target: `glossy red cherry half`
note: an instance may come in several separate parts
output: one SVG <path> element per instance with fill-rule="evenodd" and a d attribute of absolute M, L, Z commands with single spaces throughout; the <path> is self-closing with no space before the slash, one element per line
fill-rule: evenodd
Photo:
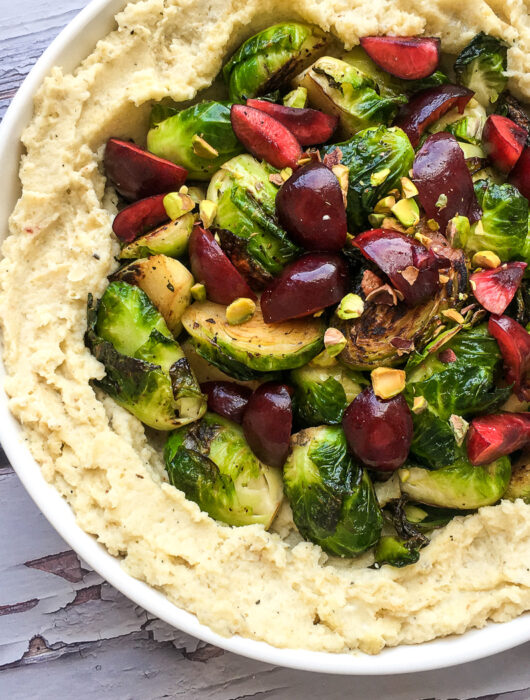
<path fill-rule="evenodd" d="M 210 411 L 241 424 L 243 416 L 245 410 L 252 392 L 249 387 L 240 385 L 234 382 L 224 381 L 209 381 L 201 384 L 201 391 L 207 395 L 207 404 Z"/>
<path fill-rule="evenodd" d="M 292 423 L 292 415 L 291 392 L 290 387 L 284 384 L 268 382 L 259 386 L 251 396 L 243 416 L 242 424 L 245 437 L 254 454 L 264 463 L 273 467 L 282 467 L 287 458 L 289 448 Z"/>
<path fill-rule="evenodd" d="M 253 99 L 247 99 L 247 106 L 260 110 L 270 115 L 286 127 L 294 135 L 301 146 L 306 146 L 324 143 L 330 139 L 337 127 L 339 120 L 337 116 L 326 114 L 318 110 L 307 108 L 297 108 L 280 105 L 265 100 Z"/>
<path fill-rule="evenodd" d="M 513 168 L 521 155 L 528 136 L 528 132 L 509 118 L 498 115 L 490 115 L 486 120 L 483 131 L 482 138 L 484 150 L 489 157 L 494 166 L 504 174 L 508 174 Z"/>
<path fill-rule="evenodd" d="M 349 281 L 347 264 L 343 258 L 338 255 L 329 253 L 308 253 L 285 267 L 281 274 L 263 292 L 261 298 L 261 309 L 266 323 L 274 323 L 308 316 L 339 302 L 347 292 Z"/>
<path fill-rule="evenodd" d="M 347 222 L 341 188 L 337 178 L 330 169 L 321 163 L 315 162 L 300 167 L 281 187 L 276 198 L 276 210 L 280 223 L 294 241 L 309 250 L 337 252 L 345 245 L 347 232 Z"/>
<path fill-rule="evenodd" d="M 512 300 L 521 282 L 527 264 L 522 262 L 509 262 L 504 264 L 497 268 L 480 271 L 473 274 L 470 279 L 474 295 L 477 300 L 486 310 L 498 315 L 503 314 L 505 310 Z"/>
<path fill-rule="evenodd" d="M 154 155 L 130 142 L 112 138 L 106 144 L 104 159 L 104 166 L 106 174 L 119 194 L 126 199 L 133 201 L 154 195 L 178 190 L 185 182 L 187 175 L 186 169 L 169 161 Z"/>
<path fill-rule="evenodd" d="M 389 278 L 393 286 L 402 293 L 405 303 L 410 306 L 415 306 L 434 296 L 440 285 L 439 278 L 439 265 L 433 252 L 411 237 L 392 230 L 382 229 L 375 229 L 360 234 L 353 240 L 353 245 L 361 250 L 364 256 L 376 264 Z"/>
<path fill-rule="evenodd" d="M 129 205 L 120 211 L 115 218 L 112 225 L 114 233 L 121 239 L 125 241 L 130 242 L 139 236 L 144 234 L 150 231 L 169 220 L 168 216 L 163 203 L 164 194 L 159 194 L 140 200 Z"/>
<path fill-rule="evenodd" d="M 474 465 L 482 465 L 490 463 L 499 458 L 509 454 L 530 444 L 530 413 L 506 413 L 502 414 L 488 415 L 475 418 L 471 423 L 467 436 L 467 452 L 470 462 Z"/>
<path fill-rule="evenodd" d="M 403 105 L 394 121 L 394 125 L 404 130 L 415 149 L 418 145 L 421 137 L 427 128 L 447 112 L 454 107 L 458 107 L 459 113 L 463 112 L 466 105 L 474 94 L 471 90 L 461 86 L 447 84 L 426 89 L 413 96 L 407 104 Z"/>
<path fill-rule="evenodd" d="M 420 79 L 431 75 L 438 66 L 440 54 L 440 39 L 429 37 L 368 36 L 360 38 L 360 44 L 373 61 L 387 72 L 399 78 L 406 79 Z"/>
<path fill-rule="evenodd" d="M 196 224 L 190 236 L 188 249 L 191 268 L 195 281 L 205 285 L 208 299 L 219 304 L 229 304 L 236 299 L 242 297 L 256 299 L 256 296 L 247 283 L 222 250 L 211 233 Z"/>
<path fill-rule="evenodd" d="M 524 327 L 508 316 L 491 316 L 488 323 L 488 330 L 497 341 L 504 361 L 506 382 L 513 385 L 514 392 L 520 400 L 530 401 L 530 335 Z"/>
<path fill-rule="evenodd" d="M 530 201 L 530 146 L 526 146 L 523 150 L 521 156 L 512 170 L 507 180 L 513 185 Z"/>
<path fill-rule="evenodd" d="M 273 117 L 263 111 L 243 105 L 236 104 L 231 106 L 231 124 L 237 138 L 249 152 L 258 158 L 262 159 L 277 168 L 290 167 L 294 169 L 302 154 L 302 147 L 290 130 Z"/>
<path fill-rule="evenodd" d="M 411 413 L 406 401 L 402 395 L 386 400 L 378 398 L 371 388 L 367 388 L 355 398 L 345 411 L 342 424 L 349 447 L 355 456 L 366 466 L 372 469 L 382 471 L 392 471 L 402 466 L 407 458 L 412 440 L 413 428 Z"/>

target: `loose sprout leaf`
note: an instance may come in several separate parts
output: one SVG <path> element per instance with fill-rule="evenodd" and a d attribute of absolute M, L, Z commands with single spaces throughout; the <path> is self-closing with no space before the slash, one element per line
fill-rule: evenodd
<path fill-rule="evenodd" d="M 423 413 L 413 414 L 414 433 L 411 448 L 411 453 L 420 463 L 433 468 L 441 467 L 456 460 L 459 455 L 463 453 L 462 449 L 457 446 L 454 435 L 448 421 L 439 417 L 429 406 Z"/>
<path fill-rule="evenodd" d="M 505 89 L 507 82 L 507 77 L 505 73 L 507 66 L 507 44 L 498 38 L 479 32 L 461 52 L 455 61 L 454 68 L 458 82 L 474 91 L 476 99 L 485 106 L 496 102 L 501 92 Z"/>
<path fill-rule="evenodd" d="M 391 536 L 384 536 L 379 541 L 375 550 L 375 563 L 374 568 L 379 568 L 386 564 L 399 568 L 416 563 L 420 557 L 420 553 L 418 549 L 408 541 Z"/>

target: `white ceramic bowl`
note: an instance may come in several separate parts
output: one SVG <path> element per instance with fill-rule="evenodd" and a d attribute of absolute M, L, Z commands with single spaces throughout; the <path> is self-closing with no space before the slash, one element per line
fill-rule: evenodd
<path fill-rule="evenodd" d="M 295 649 L 279 649 L 268 644 L 235 636 L 228 638 L 222 637 L 200 623 L 195 616 L 175 606 L 160 593 L 124 572 L 117 560 L 76 524 L 73 512 L 57 491 L 44 480 L 39 467 L 23 443 L 20 426 L 10 413 L 5 393 L 0 390 L 0 440 L 9 459 L 30 495 L 48 520 L 75 551 L 97 572 L 130 599 L 164 621 L 202 640 L 239 654 L 273 664 L 305 670 L 339 674 L 377 675 L 405 673 L 435 669 L 468 662 L 509 649 L 530 640 L 530 613 L 508 623 L 490 624 L 483 629 L 411 647 L 407 646 L 384 650 L 381 654 L 372 657 L 360 653 L 346 654 L 332 654 Z M 32 115 L 32 101 L 36 90 L 53 65 L 59 65 L 70 72 L 91 51 L 96 42 L 114 27 L 114 16 L 125 4 L 124 0 L 93 0 L 61 33 L 46 51 L 30 73 L 11 104 L 0 127 L 0 161 L 3 167 L 4 196 L 0 200 L 0 234 L 3 240 L 7 233 L 7 220 L 19 195 L 18 167 L 21 153 L 20 134 Z M 0 373 L 4 376 L 4 368 L 0 365 Z"/>

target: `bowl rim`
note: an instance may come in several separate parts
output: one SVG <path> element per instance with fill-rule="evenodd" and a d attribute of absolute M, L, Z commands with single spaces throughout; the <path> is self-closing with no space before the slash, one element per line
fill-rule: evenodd
<path fill-rule="evenodd" d="M 95 538 L 81 529 L 71 508 L 52 485 L 45 481 L 40 468 L 25 444 L 21 426 L 9 411 L 9 401 L 3 388 L 5 375 L 4 363 L 0 361 L 0 440 L 9 460 L 30 496 L 56 531 L 88 565 L 133 602 L 174 627 L 201 640 L 242 656 L 278 666 L 321 673 L 351 675 L 384 675 L 428 671 L 466 663 L 504 651 L 530 641 L 530 611 L 506 623 L 488 623 L 485 627 L 411 646 L 407 645 L 384 649 L 379 655 L 371 656 L 358 651 L 337 654 L 299 649 L 275 647 L 267 643 L 237 636 L 223 637 L 199 622 L 196 616 L 171 603 L 162 593 L 127 573 L 120 564 Z M 91 51 L 97 40 L 115 26 L 114 15 L 125 6 L 126 0 L 92 0 L 56 37 L 31 70 L 11 102 L 0 125 L 0 161 L 13 176 L 11 188 L 0 207 L 0 221 L 2 240 L 7 234 L 7 218 L 18 196 L 19 187 L 18 172 L 21 152 L 20 136 L 31 116 L 35 92 L 54 65 L 61 65 L 71 71 Z"/>

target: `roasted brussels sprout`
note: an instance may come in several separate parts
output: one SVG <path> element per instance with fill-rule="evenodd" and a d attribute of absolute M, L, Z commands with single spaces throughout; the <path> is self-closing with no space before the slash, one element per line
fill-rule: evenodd
<path fill-rule="evenodd" d="M 288 83 L 290 78 L 305 67 L 324 49 L 328 42 L 326 35 L 318 28 L 299 23 L 289 22 L 274 25 L 247 39 L 233 55 L 223 68 L 223 77 L 229 88 L 230 99 L 235 102 L 243 102 L 247 99 L 270 93 Z"/>
<path fill-rule="evenodd" d="M 377 542 L 381 534 L 383 519 L 370 479 L 365 471 L 356 465 L 348 453 L 343 431 L 337 426 L 322 426 L 305 429 L 293 436 L 291 451 L 283 470 L 285 492 L 292 508 L 294 521 L 303 537 L 321 546 L 324 551 L 343 557 L 353 557 Z"/>
<path fill-rule="evenodd" d="M 210 183 L 207 194 L 208 199 L 217 203 L 214 226 L 229 231 L 237 237 L 240 248 L 252 264 L 262 269 L 262 277 L 279 274 L 286 263 L 300 253 L 300 249 L 288 239 L 287 234 L 275 223 L 275 199 L 279 187 L 270 181 L 269 176 L 273 171 L 264 163 L 260 163 L 247 153 L 230 160 L 215 174 Z"/>
<path fill-rule="evenodd" d="M 507 82 L 507 77 L 505 73 L 507 66 L 507 45 L 501 40 L 481 32 L 475 36 L 472 40 L 461 52 L 455 61 L 454 68 L 458 82 L 475 92 L 475 98 L 485 107 L 496 102 L 501 92 L 505 89 Z"/>
<path fill-rule="evenodd" d="M 133 259 L 146 257 L 152 255 L 161 254 L 177 258 L 183 255 L 187 251 L 188 242 L 193 226 L 195 218 L 194 214 L 187 213 L 177 219 L 165 224 L 151 232 L 138 238 L 124 247 L 120 253 L 120 259 Z"/>
<path fill-rule="evenodd" d="M 496 253 L 502 261 L 506 261 L 523 256 L 523 252 L 528 233 L 528 225 L 529 209 L 528 200 L 513 186 L 507 183 L 499 185 L 485 180 L 478 180 L 475 184 L 475 192 L 483 213 L 482 219 L 468 229 L 464 228 L 460 234 L 457 243 L 463 246 L 466 251 L 472 253 L 482 250 L 490 250 Z"/>
<path fill-rule="evenodd" d="M 523 462 L 513 467 L 512 474 L 508 487 L 503 497 L 512 501 L 520 498 L 527 503 L 530 504 L 530 462 L 527 460 L 523 460 Z"/>
<path fill-rule="evenodd" d="M 511 473 L 511 467 L 509 458 L 503 457 L 490 464 L 478 467 L 470 464 L 465 458 L 461 458 L 451 464 L 436 470 L 414 467 L 403 468 L 399 472 L 402 491 L 416 501 L 444 508 L 467 510 L 473 510 L 485 506 L 494 504 L 502 498 L 509 484 Z"/>
<path fill-rule="evenodd" d="M 405 103 L 408 99 L 403 95 L 392 93 L 388 87 L 382 92 L 377 83 L 366 69 L 366 63 L 350 58 L 349 62 L 332 57 L 326 56 L 321 58 L 295 79 L 294 83 L 307 89 L 310 104 L 327 113 L 336 114 L 339 118 L 343 137 L 347 137 L 371 126 L 390 123 L 397 112 L 399 105 Z"/>
<path fill-rule="evenodd" d="M 291 382 L 295 388 L 293 400 L 295 415 L 300 424 L 306 426 L 317 426 L 323 424 L 340 424 L 345 409 L 360 392 L 367 382 L 361 375 L 338 364 L 328 368 L 316 367 L 310 364 L 291 372 Z"/>
<path fill-rule="evenodd" d="M 383 536 L 379 541 L 374 551 L 376 569 L 385 564 L 400 568 L 415 563 L 419 560 L 420 554 L 419 549 L 412 544 L 408 540 L 390 536 Z"/>
<path fill-rule="evenodd" d="M 341 164 L 349 167 L 349 185 L 347 199 L 347 213 L 350 233 L 358 232 L 370 227 L 368 216 L 372 213 L 377 202 L 400 184 L 400 178 L 407 176 L 414 160 L 414 151 L 406 134 L 399 128 L 381 126 L 360 131 L 348 141 L 327 147 L 326 153 L 330 153 L 339 148 L 342 155 Z M 382 172 L 386 176 L 380 180 L 372 176 Z M 372 184 L 374 180 L 380 184 Z"/>
<path fill-rule="evenodd" d="M 111 282 L 98 304 L 89 296 L 87 321 L 88 329 L 84 340 L 94 356 L 105 366 L 106 375 L 103 379 L 94 381 L 94 385 L 101 389 L 148 426 L 161 430 L 170 430 L 200 418 L 206 410 L 206 401 L 179 345 L 172 337 L 162 316 L 156 309 L 142 290 L 125 282 Z"/>
<path fill-rule="evenodd" d="M 244 150 L 236 137 L 231 126 L 230 115 L 230 103 L 224 102 L 207 101 L 192 106 L 162 120 L 150 129 L 147 136 L 147 146 L 149 151 L 160 157 L 165 158 L 186 168 L 190 179 L 201 180 L 208 180 L 221 165 Z"/>
<path fill-rule="evenodd" d="M 164 450 L 164 457 L 170 483 L 184 492 L 186 498 L 195 502 L 211 517 L 227 524 L 237 526 L 260 524 L 268 528 L 272 522 L 283 498 L 282 479 L 279 470 L 266 466 L 253 454 L 244 437 L 242 428 L 234 422 L 213 413 L 206 413 L 202 420 L 175 432 L 169 437 Z"/>
<path fill-rule="evenodd" d="M 196 302 L 186 310 L 182 318 L 182 323 L 192 338 L 192 342 L 198 354 L 230 376 L 244 381 L 259 377 L 262 372 L 272 372 L 300 367 L 313 358 L 323 347 L 324 326 L 319 319 L 307 318 L 280 323 L 265 324 L 259 305 L 251 319 L 239 325 L 231 325 L 226 321 L 226 307 L 210 302 Z"/>

